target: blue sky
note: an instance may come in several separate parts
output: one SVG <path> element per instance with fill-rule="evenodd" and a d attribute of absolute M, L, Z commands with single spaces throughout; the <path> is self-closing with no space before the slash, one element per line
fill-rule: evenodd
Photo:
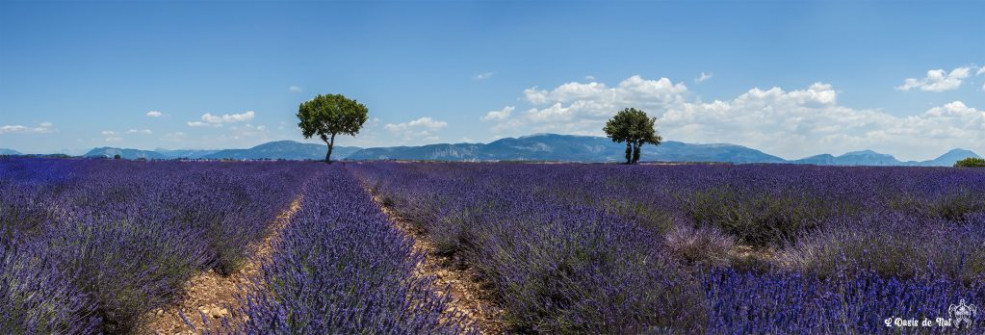
<path fill-rule="evenodd" d="M 295 115 L 298 104 L 320 93 L 342 93 L 368 105 L 371 119 L 359 136 L 339 138 L 340 145 L 377 146 L 453 142 L 479 142 L 543 132 L 600 135 L 603 121 L 620 109 L 637 106 L 658 117 L 658 130 L 666 139 L 698 143 L 726 142 L 750 146 L 786 158 L 872 149 L 906 159 L 929 159 L 957 146 L 985 154 L 985 16 L 984 2 L 706 2 L 506 2 L 222 2 L 4 2 L 0 2 L 0 147 L 27 152 L 80 152 L 99 146 L 144 148 L 239 148 L 279 139 L 302 140 Z"/>

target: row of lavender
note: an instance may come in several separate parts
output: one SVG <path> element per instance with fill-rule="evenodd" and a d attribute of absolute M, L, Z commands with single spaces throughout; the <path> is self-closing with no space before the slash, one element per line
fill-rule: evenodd
<path fill-rule="evenodd" d="M 947 317 L 947 307 L 961 300 L 984 302 L 985 296 L 985 173 L 973 170 L 894 168 L 831 168 L 796 166 L 663 166 L 657 167 L 582 165 L 469 164 L 402 164 L 372 163 L 352 168 L 388 204 L 420 226 L 443 253 L 455 256 L 477 270 L 509 313 L 507 321 L 518 331 L 616 333 L 704 331 L 715 333 L 868 333 L 889 330 L 882 321 L 887 317 L 924 318 Z M 735 252 L 738 246 L 749 246 L 767 257 L 749 257 Z"/>
<path fill-rule="evenodd" d="M 211 269 L 223 274 L 233 271 L 246 259 L 246 244 L 262 237 L 275 217 L 284 210 L 313 172 L 315 165 L 298 163 L 213 163 L 94 161 L 40 159 L 1 159 L 0 164 L 0 328 L 14 333 L 125 333 L 137 330 L 147 312 L 174 302 L 180 296 L 183 283 L 196 273 Z"/>
<path fill-rule="evenodd" d="M 474 333 L 474 328 L 458 315 L 441 314 L 447 307 L 447 297 L 436 293 L 431 285 L 432 278 L 415 273 L 415 266 L 423 261 L 423 255 L 412 250 L 412 242 L 392 226 L 378 206 L 353 176 L 341 166 L 335 165 L 320 171 L 312 183 L 306 186 L 301 207 L 284 230 L 269 263 L 264 265 L 261 276 L 253 293 L 245 297 L 245 307 L 240 311 L 249 318 L 243 324 L 225 320 L 218 324 L 212 324 L 208 332 L 259 334 L 448 334 Z"/>

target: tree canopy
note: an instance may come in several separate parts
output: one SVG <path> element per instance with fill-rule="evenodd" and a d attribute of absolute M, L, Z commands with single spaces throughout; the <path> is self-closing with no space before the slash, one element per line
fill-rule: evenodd
<path fill-rule="evenodd" d="M 627 145 L 625 154 L 627 164 L 637 163 L 640 158 L 640 149 L 643 144 L 649 143 L 655 145 L 659 145 L 662 139 L 657 133 L 655 128 L 656 118 L 650 118 L 644 111 L 633 108 L 626 108 L 618 113 L 608 121 L 603 129 L 607 136 L 615 142 L 620 143 L 626 142 Z"/>
<path fill-rule="evenodd" d="M 297 116 L 300 121 L 298 125 L 302 130 L 303 135 L 306 139 L 317 135 L 329 146 L 325 161 L 330 163 L 336 134 L 350 135 L 355 136 L 359 131 L 368 118 L 368 108 L 354 99 L 349 99 L 340 94 L 317 95 L 313 99 L 300 104 Z"/>
<path fill-rule="evenodd" d="M 954 164 L 954 167 L 985 167 L 985 159 L 973 157 L 969 157 L 958 161 Z"/>

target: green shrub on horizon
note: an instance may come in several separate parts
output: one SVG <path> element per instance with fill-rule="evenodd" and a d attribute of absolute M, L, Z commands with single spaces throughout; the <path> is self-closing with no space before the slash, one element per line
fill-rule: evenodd
<path fill-rule="evenodd" d="M 954 165 L 954 167 L 985 167 L 985 159 L 979 158 L 970 157 L 957 161 Z"/>

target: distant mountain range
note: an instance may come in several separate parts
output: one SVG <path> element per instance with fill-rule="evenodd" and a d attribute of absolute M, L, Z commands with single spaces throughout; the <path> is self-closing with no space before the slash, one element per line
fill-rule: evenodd
<path fill-rule="evenodd" d="M 937 158 L 926 161 L 900 161 L 891 155 L 878 153 L 871 150 L 849 152 L 839 156 L 835 156 L 828 154 L 817 155 L 798 160 L 790 161 L 791 163 L 800 164 L 849 166 L 863 165 L 866 166 L 952 166 L 959 160 L 970 157 L 981 158 L 976 153 L 969 150 L 961 149 L 954 149 Z"/>
<path fill-rule="evenodd" d="M 218 151 L 201 157 L 207 159 L 276 159 L 299 160 L 320 160 L 324 159 L 327 151 L 327 146 L 322 144 L 304 143 L 286 140 L 265 143 L 248 149 L 230 149 Z M 333 158 L 343 158 L 361 149 L 357 147 L 334 146 L 333 151 Z"/>
<path fill-rule="evenodd" d="M 620 162 L 624 160 L 625 144 L 614 143 L 607 138 L 601 137 L 545 134 L 513 138 L 506 138 L 484 144 L 480 143 L 437 144 L 428 145 L 368 148 L 348 147 L 334 147 L 333 158 L 352 160 L 424 160 L 447 161 L 556 161 L 579 162 Z M 658 146 L 647 145 L 643 147 L 642 157 L 643 161 L 688 162 L 717 162 L 741 164 L 758 163 L 781 163 L 849 166 L 855 165 L 870 166 L 952 166 L 956 161 L 969 157 L 982 157 L 974 152 L 962 149 L 954 149 L 935 159 L 926 161 L 901 161 L 890 155 L 878 153 L 870 150 L 851 152 L 838 156 L 823 154 L 796 160 L 787 160 L 744 146 L 729 144 L 694 144 L 672 141 L 667 141 Z M 106 147 L 93 149 L 83 156 L 111 158 L 118 154 L 125 159 L 247 159 L 322 160 L 326 154 L 326 145 L 291 141 L 274 141 L 246 149 L 208 150 L 144 150 Z M 19 154 L 14 151 L 4 151 L 0 148 L 0 154 Z"/>
<path fill-rule="evenodd" d="M 151 150 L 127 149 L 108 147 L 94 148 L 82 156 L 86 157 L 112 158 L 119 154 L 124 159 L 233 159 L 237 160 L 256 159 L 316 160 L 324 159 L 327 149 L 326 145 L 289 141 L 285 140 L 270 142 L 247 149 L 203 150 L 167 150 L 163 149 Z M 339 157 L 343 158 L 362 148 L 352 147 L 335 146 L 332 157 Z"/>
<path fill-rule="evenodd" d="M 487 144 L 464 143 L 460 144 L 439 144 L 411 147 L 370 148 L 359 150 L 346 158 L 350 160 L 379 160 L 384 159 L 407 160 L 472 161 L 560 161 L 583 162 L 619 162 L 624 160 L 625 145 L 613 142 L 607 138 L 598 137 L 548 134 L 540 134 L 531 136 L 501 139 Z M 729 162 L 734 163 L 782 163 L 786 161 L 781 158 L 742 146 L 725 144 L 689 144 L 680 142 L 668 141 L 658 146 L 642 146 L 642 160 L 671 161 Z"/>

